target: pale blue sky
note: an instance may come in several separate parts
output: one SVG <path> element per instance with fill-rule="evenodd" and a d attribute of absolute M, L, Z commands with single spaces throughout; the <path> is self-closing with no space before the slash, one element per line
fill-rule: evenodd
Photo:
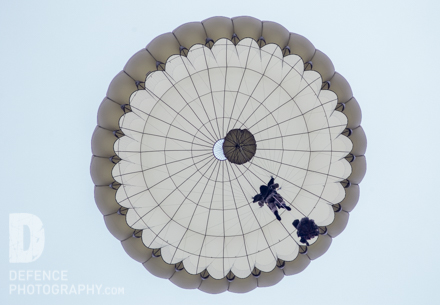
<path fill-rule="evenodd" d="M 438 72 L 440 68 L 440 5 L 434 1 L 367 1 L 360 3 L 353 1 L 169 1 L 7 1 L 0 2 L 0 100 L 3 127 L 2 140 L 1 203 L 5 212 L 0 219 L 0 300 L 5 304 L 129 304 L 134 302 L 172 304 L 190 304 L 195 301 L 206 304 L 268 303 L 349 304 L 437 304 L 440 300 L 437 277 L 440 272 L 438 226 L 440 211 L 437 181 L 440 164 L 436 155 L 440 147 L 438 143 L 440 103 L 438 95 Z M 344 232 L 334 240 L 330 250 L 298 275 L 284 278 L 279 284 L 240 295 L 227 292 L 219 295 L 209 295 L 199 291 L 184 290 L 165 280 L 154 277 L 125 253 L 120 244 L 107 230 L 93 199 L 93 185 L 89 173 L 91 154 L 90 139 L 96 124 L 96 113 L 110 82 L 134 53 L 143 48 L 155 37 L 189 21 L 199 21 L 218 15 L 230 17 L 247 15 L 280 23 L 289 30 L 304 36 L 331 58 L 337 71 L 348 80 L 363 111 L 362 125 L 367 133 L 367 174 L 361 185 L 361 198 Z M 111 296 L 71 295 L 48 295 L 18 296 L 9 294 L 9 270 L 68 270 L 68 285 L 91 284 L 124 288 L 124 295 Z M 29 213 L 37 215 L 44 224 L 46 243 L 42 256 L 34 262 L 26 264 L 10 264 L 8 260 L 8 221 L 10 213 Z"/>

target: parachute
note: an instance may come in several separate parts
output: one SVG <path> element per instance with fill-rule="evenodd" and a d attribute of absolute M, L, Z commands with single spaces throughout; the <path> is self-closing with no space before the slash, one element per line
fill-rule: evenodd
<path fill-rule="evenodd" d="M 114 78 L 98 111 L 98 124 L 92 136 L 91 176 L 95 186 L 95 200 L 109 231 L 118 239 L 129 256 L 142 264 L 152 274 L 187 289 L 197 289 L 209 293 L 233 292 L 240 293 L 276 284 L 285 276 L 302 272 L 310 262 L 326 252 L 334 238 L 343 231 L 359 198 L 359 185 L 366 172 L 366 137 L 361 125 L 361 110 L 346 79 L 336 72 L 330 59 L 305 38 L 289 31 L 275 22 L 261 21 L 252 17 L 213 17 L 200 22 L 185 23 L 172 32 L 159 35 L 129 60 L 122 71 Z M 253 197 L 271 176 L 275 177 L 288 209 L 279 210 L 281 221 L 277 220 L 271 211 L 253 202 Z M 309 227 L 298 223 L 302 219 L 311 219 Z"/>

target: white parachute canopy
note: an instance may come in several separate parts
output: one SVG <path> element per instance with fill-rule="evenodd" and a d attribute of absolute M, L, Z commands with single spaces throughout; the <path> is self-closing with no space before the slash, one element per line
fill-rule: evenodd
<path fill-rule="evenodd" d="M 349 100 L 341 101 L 342 94 L 338 94 L 338 82 L 349 87 L 343 78 L 333 72 L 332 79 L 336 78 L 336 91 L 328 90 L 332 81 L 324 80 L 322 72 L 312 70 L 313 61 L 292 52 L 290 46 L 268 43 L 270 35 L 243 39 L 235 32 L 228 38 L 205 38 L 203 42 L 186 47 L 179 41 L 176 53 L 162 62 L 154 57 L 154 45 L 128 62 L 137 62 L 136 69 L 146 70 L 146 79 L 138 80 L 126 72 L 110 86 L 109 92 L 124 93 L 126 100 L 105 99 L 99 110 L 105 126 L 96 129 L 92 142 L 95 157 L 92 161 L 91 170 L 96 187 L 95 197 L 110 230 L 123 244 L 128 253 L 154 274 L 166 278 L 183 288 L 195 288 L 212 293 L 225 291 L 246 292 L 258 286 L 272 285 L 284 276 L 300 272 L 313 259 L 325 252 L 331 241 L 330 232 L 335 236 L 343 230 L 348 219 L 348 214 L 357 202 L 358 185 L 365 172 L 365 138 L 360 126 L 359 146 L 352 138 L 354 132 L 350 125 L 360 123 L 360 109 L 349 91 Z M 252 202 L 252 197 L 259 193 L 259 187 L 266 184 L 272 175 L 282 188 L 279 192 L 292 211 L 280 210 L 281 221 L 277 220 L 269 209 Z M 292 222 L 303 217 L 313 218 L 323 234 L 311 240 L 309 249 L 300 241 Z M 209 20 L 219 23 L 252 24 L 256 19 L 249 17 L 228 18 L 216 17 Z M 165 51 L 177 40 L 159 36 Z M 344 114 L 347 102 L 353 102 L 352 110 Z M 354 160 L 364 159 L 356 172 Z M 231 139 L 242 139 L 243 144 L 235 145 Z M 268 29 L 276 29 L 275 23 L 269 23 Z M 192 24 L 186 28 L 194 32 L 196 27 Z"/>

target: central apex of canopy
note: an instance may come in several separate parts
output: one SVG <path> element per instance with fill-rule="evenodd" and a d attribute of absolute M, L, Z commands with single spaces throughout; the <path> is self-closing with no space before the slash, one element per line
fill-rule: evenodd
<path fill-rule="evenodd" d="M 254 136 L 246 129 L 231 129 L 227 134 L 224 140 L 223 145 L 223 150 L 224 154 L 228 161 L 235 164 L 243 164 L 251 160 L 255 154 L 257 145 Z"/>

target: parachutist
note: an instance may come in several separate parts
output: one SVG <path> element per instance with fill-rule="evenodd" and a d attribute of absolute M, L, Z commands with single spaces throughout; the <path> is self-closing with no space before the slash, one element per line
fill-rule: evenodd
<path fill-rule="evenodd" d="M 274 177 L 271 178 L 267 185 L 260 185 L 260 193 L 253 197 L 253 203 L 258 202 L 259 206 L 263 207 L 265 203 L 274 214 L 277 220 L 281 221 L 281 218 L 278 212 L 278 208 L 283 208 L 289 211 L 292 209 L 288 206 L 287 206 L 283 199 L 281 195 L 277 193 L 276 189 L 279 188 L 279 184 L 274 182 Z"/>
<path fill-rule="evenodd" d="M 304 243 L 308 246 L 310 245 L 307 241 L 319 235 L 319 229 L 317 225 L 315 223 L 313 219 L 309 219 L 308 217 L 305 217 L 300 220 L 297 219 L 293 221 L 293 225 L 297 230 L 297 236 L 300 237 L 300 243 Z"/>

